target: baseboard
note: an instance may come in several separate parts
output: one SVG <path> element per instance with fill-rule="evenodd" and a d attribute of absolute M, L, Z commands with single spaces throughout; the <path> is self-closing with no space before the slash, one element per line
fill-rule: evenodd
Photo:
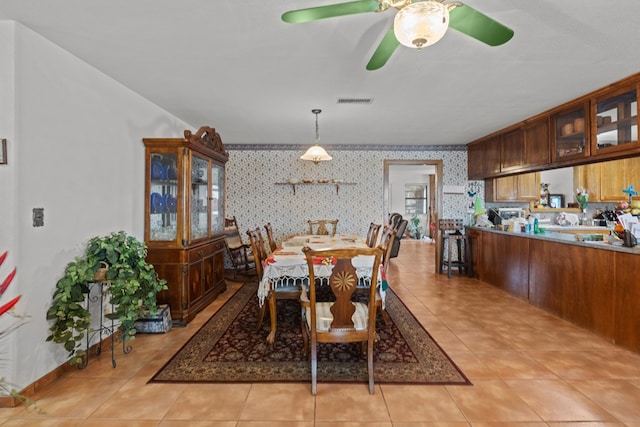
<path fill-rule="evenodd" d="M 77 365 L 72 365 L 66 362 L 54 369 L 19 392 L 20 395 L 32 399 L 36 394 L 67 373 L 78 369 Z M 11 396 L 0 396 L 0 408 L 10 408 L 18 406 L 23 403 Z M 110 336 L 103 339 L 101 343 L 97 343 L 89 348 L 89 352 L 95 352 L 95 349 L 100 346 L 111 346 L 111 336 Z"/>

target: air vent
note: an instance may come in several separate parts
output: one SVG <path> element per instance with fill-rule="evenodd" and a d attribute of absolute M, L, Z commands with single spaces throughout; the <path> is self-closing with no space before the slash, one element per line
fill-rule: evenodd
<path fill-rule="evenodd" d="M 372 98 L 338 98 L 337 104 L 372 104 L 373 100 Z"/>

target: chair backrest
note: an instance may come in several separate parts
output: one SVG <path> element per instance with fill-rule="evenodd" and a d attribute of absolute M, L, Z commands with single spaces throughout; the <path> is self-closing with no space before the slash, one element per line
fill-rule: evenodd
<path fill-rule="evenodd" d="M 308 220 L 309 234 L 320 235 L 328 235 L 333 236 L 336 234 L 337 226 L 339 220 Z M 331 226 L 328 229 L 327 226 Z"/>
<path fill-rule="evenodd" d="M 278 247 L 277 243 L 274 238 L 273 230 L 271 225 L 269 221 L 264 227 L 267 235 L 267 238 L 268 242 L 271 252 L 275 251 Z"/>
<path fill-rule="evenodd" d="M 464 229 L 463 219 L 439 219 L 439 230 L 442 232 L 458 232 Z"/>
<path fill-rule="evenodd" d="M 261 280 L 263 276 L 263 264 L 266 260 L 268 256 L 265 249 L 264 240 L 259 227 L 254 230 L 247 230 L 247 234 L 249 237 L 250 243 L 254 258 L 257 275 L 259 280 Z"/>
<path fill-rule="evenodd" d="M 381 239 L 379 247 L 383 252 L 382 260 L 381 262 L 385 271 L 387 271 L 389 262 L 393 249 L 393 245 L 397 234 L 397 230 L 387 226 L 385 226 Z"/>
<path fill-rule="evenodd" d="M 402 219 L 403 218 L 401 214 L 396 212 L 397 213 L 391 213 L 389 217 L 389 220 L 387 225 L 391 227 L 392 228 L 397 228 L 398 224 Z"/>
<path fill-rule="evenodd" d="M 376 246 L 376 244 L 378 236 L 381 226 L 381 224 L 376 224 L 372 222 L 371 221 L 369 228 L 366 238 L 366 242 L 367 246 L 371 247 L 371 248 Z"/>
<path fill-rule="evenodd" d="M 225 217 L 224 222 L 224 227 L 225 241 L 228 248 L 231 251 L 237 250 L 243 246 L 243 243 L 241 237 L 240 232 L 238 228 L 237 221 L 235 216 L 229 218 Z"/>
<path fill-rule="evenodd" d="M 398 224 L 396 228 L 396 239 L 401 239 L 404 237 L 406 228 L 407 228 L 408 222 L 406 219 L 402 219 Z"/>
<path fill-rule="evenodd" d="M 330 311 L 333 316 L 329 332 L 337 337 L 337 341 L 342 337 L 356 331 L 352 317 L 356 309 L 351 298 L 362 278 L 358 276 L 358 271 L 352 262 L 355 257 L 362 256 L 370 256 L 372 269 L 368 298 L 368 302 L 371 308 L 368 314 L 367 325 L 357 325 L 360 331 L 366 328 L 371 334 L 375 332 L 376 311 L 375 306 L 377 278 L 382 255 L 382 251 L 378 248 L 356 248 L 321 250 L 316 251 L 306 246 L 303 250 L 305 254 L 309 271 L 309 298 L 311 313 L 310 329 L 313 336 L 316 332 L 316 284 L 314 266 L 318 259 L 334 263 L 329 280 L 329 287 L 335 298 Z"/>
<path fill-rule="evenodd" d="M 235 216 L 231 216 L 233 217 L 225 217 L 224 220 L 224 226 L 225 228 L 230 227 L 235 227 L 237 230 L 238 228 L 237 220 Z"/>

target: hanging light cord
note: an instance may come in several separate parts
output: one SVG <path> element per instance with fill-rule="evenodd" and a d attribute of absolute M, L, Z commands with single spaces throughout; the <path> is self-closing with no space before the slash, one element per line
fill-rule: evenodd
<path fill-rule="evenodd" d="M 311 111 L 315 114 L 315 129 L 316 137 L 315 141 L 317 145 L 318 144 L 320 139 L 319 137 L 319 133 L 318 114 L 322 111 L 318 109 L 315 109 Z"/>

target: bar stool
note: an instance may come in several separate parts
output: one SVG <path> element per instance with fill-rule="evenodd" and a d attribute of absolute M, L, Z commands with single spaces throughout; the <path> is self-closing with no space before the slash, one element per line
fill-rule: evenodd
<path fill-rule="evenodd" d="M 448 278 L 451 278 L 451 268 L 457 268 L 461 275 L 463 271 L 469 273 L 469 266 L 468 262 L 469 258 L 468 253 L 469 249 L 467 236 L 464 232 L 463 220 L 459 219 L 441 219 L 439 222 L 439 230 L 441 237 L 441 251 L 439 269 L 440 275 L 443 271 L 443 267 L 446 265 L 448 272 Z M 455 241 L 457 252 L 457 259 L 453 260 L 453 247 Z M 444 257 L 446 247 L 447 257 Z"/>

